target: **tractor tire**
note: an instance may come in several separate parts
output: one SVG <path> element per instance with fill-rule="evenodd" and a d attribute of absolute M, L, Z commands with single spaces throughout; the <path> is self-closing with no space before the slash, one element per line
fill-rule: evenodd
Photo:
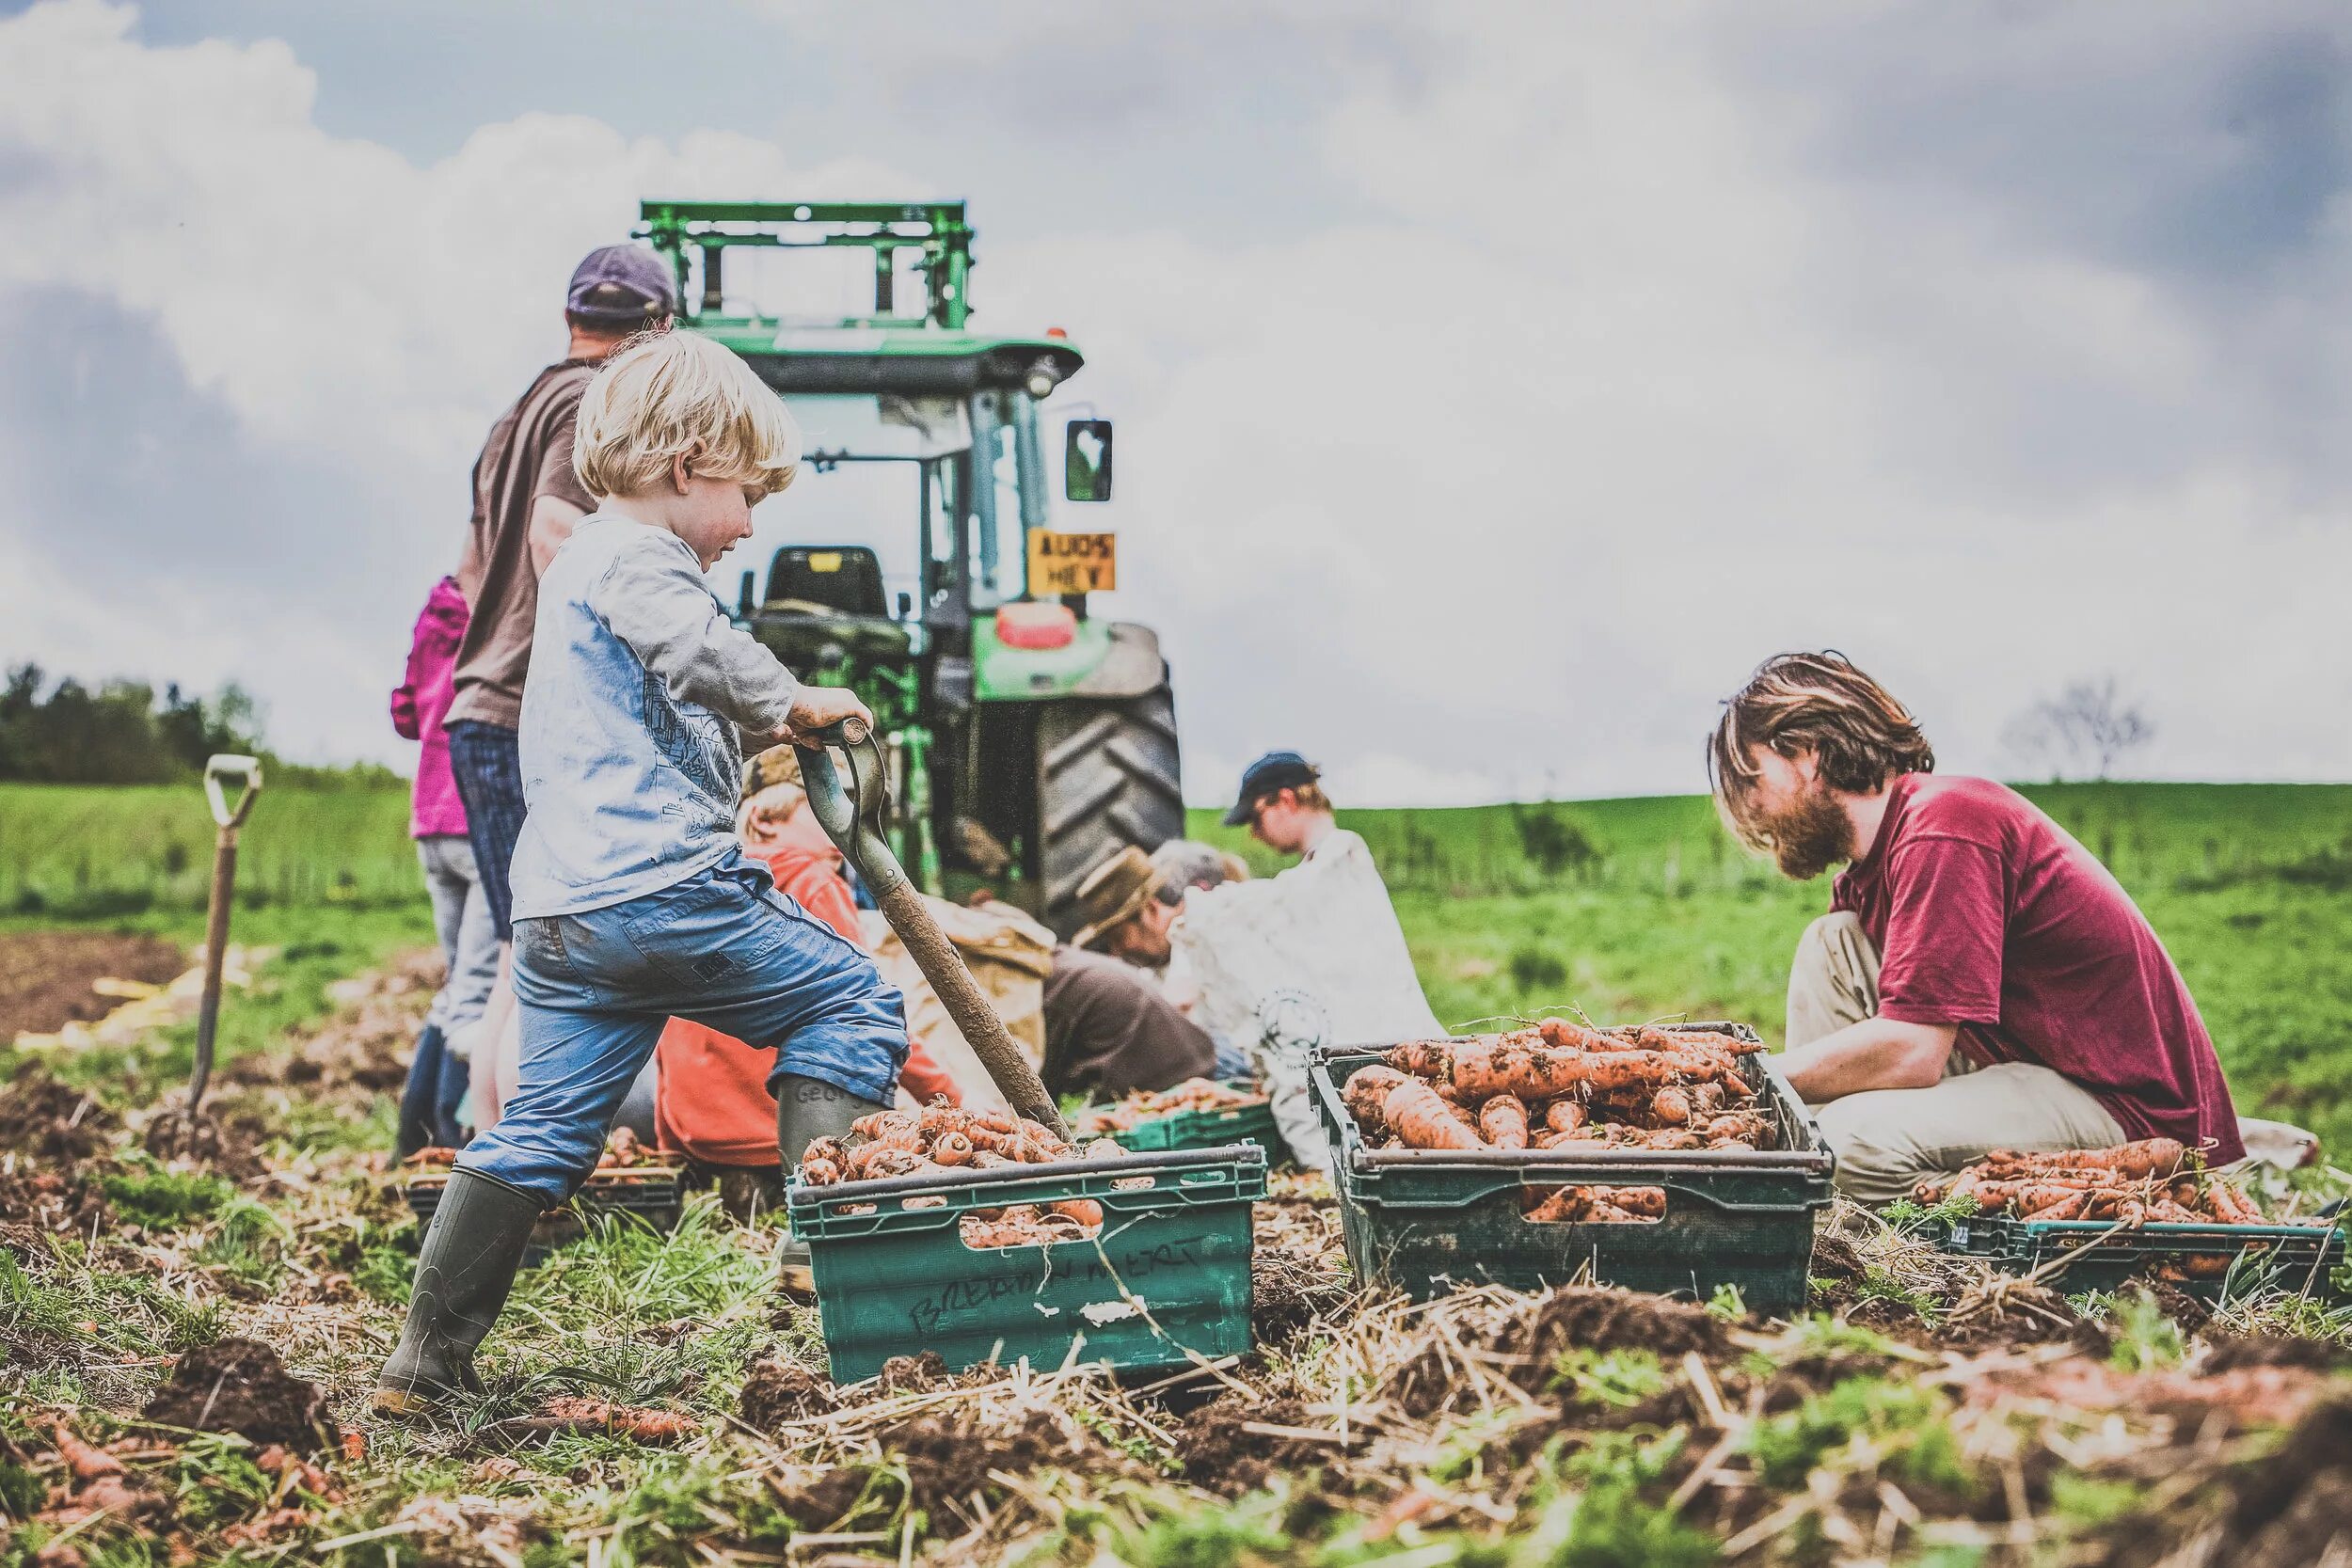
<path fill-rule="evenodd" d="M 1064 940 L 1085 924 L 1075 892 L 1089 873 L 1122 847 L 1131 845 L 1149 852 L 1184 833 L 1184 820 L 1172 690 L 1165 686 L 1140 696 L 1116 700 L 1071 700 L 1043 705 L 1037 721 L 1040 841 L 1036 874 L 1042 895 L 1041 917 Z"/>

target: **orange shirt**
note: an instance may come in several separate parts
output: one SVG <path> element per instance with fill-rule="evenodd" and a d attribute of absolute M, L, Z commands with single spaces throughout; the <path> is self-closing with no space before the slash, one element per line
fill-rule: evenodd
<path fill-rule="evenodd" d="M 668 1022 L 658 1046 L 657 1132 L 660 1148 L 716 1164 L 764 1167 L 777 1164 L 776 1102 L 767 1086 L 778 1054 L 774 1049 L 757 1049 L 708 1027 L 674 1018 Z M 864 950 L 859 913 L 835 852 L 786 845 L 763 851 L 780 890 L 809 913 Z M 907 1091 L 924 1102 L 942 1093 L 956 1098 L 953 1081 L 915 1040 L 899 1078 Z"/>

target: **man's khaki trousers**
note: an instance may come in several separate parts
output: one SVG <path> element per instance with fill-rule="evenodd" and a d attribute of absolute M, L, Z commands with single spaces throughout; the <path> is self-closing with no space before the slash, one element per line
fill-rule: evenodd
<path fill-rule="evenodd" d="M 1837 1156 L 1836 1187 L 1849 1197 L 1876 1207 L 1908 1196 L 1915 1182 L 1931 1173 L 1959 1170 L 1995 1148 L 2047 1149 L 2108 1147 L 2127 1141 L 2127 1134 L 2100 1102 L 2080 1085 L 2046 1068 L 2019 1062 L 1969 1069 L 1956 1049 L 1945 1081 L 1929 1088 L 1876 1090 L 1853 1094 L 1812 1107 L 1824 1138 Z M 1878 1013 L 1881 956 L 1853 913 L 1841 911 L 1813 921 L 1798 945 L 1788 993 L 1786 1044 L 1797 1047 Z"/>

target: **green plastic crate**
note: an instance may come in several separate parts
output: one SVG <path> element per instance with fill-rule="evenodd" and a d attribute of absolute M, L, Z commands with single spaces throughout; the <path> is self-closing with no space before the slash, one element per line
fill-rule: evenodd
<path fill-rule="evenodd" d="M 2320 1226 L 2149 1224 L 2133 1230 L 2117 1230 L 2106 1221 L 2038 1221 L 1995 1215 L 1953 1222 L 1935 1227 L 1937 1243 L 1948 1252 L 1984 1259 L 2005 1273 L 2021 1275 L 2080 1248 L 2057 1273 L 2051 1283 L 2068 1292 L 2114 1290 L 2150 1267 L 2192 1257 L 2228 1256 L 2233 1260 L 2227 1275 L 2173 1279 L 2186 1294 L 2213 1304 L 2268 1288 L 2326 1299 L 2344 1299 L 2333 1279 L 2346 1260 L 2343 1230 Z M 2259 1243 L 2265 1250 L 2249 1256 L 2245 1249 Z"/>
<path fill-rule="evenodd" d="M 1788 1316 L 1804 1307 L 1816 1212 L 1830 1202 L 1835 1161 L 1797 1096 L 1755 1055 L 1741 1067 L 1777 1112 L 1784 1148 L 1756 1153 L 1612 1150 L 1451 1151 L 1371 1149 L 1340 1099 L 1340 1086 L 1356 1068 L 1380 1059 L 1377 1048 L 1327 1049 L 1311 1072 L 1319 1112 L 1334 1152 L 1345 1249 L 1359 1278 L 1393 1285 L 1421 1301 L 1460 1286 L 1491 1283 L 1525 1290 L 1567 1284 L 1586 1273 L 1597 1282 L 1705 1301 L 1728 1285 L 1756 1311 Z M 1667 1206 L 1662 1219 L 1648 1224 L 1535 1224 L 1520 1212 L 1523 1188 L 1566 1183 L 1663 1188 Z M 1682 1027 L 1756 1037 L 1745 1025 L 1706 1023 Z"/>
<path fill-rule="evenodd" d="M 1252 1142 L 1266 1150 L 1270 1164 L 1279 1164 L 1288 1158 L 1288 1147 L 1279 1134 L 1270 1102 L 1206 1111 L 1180 1111 L 1145 1120 L 1127 1130 L 1104 1133 L 1132 1152 L 1229 1147 Z"/>
<path fill-rule="evenodd" d="M 1124 1368 L 1151 1368 L 1245 1353 L 1251 1348 L 1252 1202 L 1265 1194 L 1265 1152 L 1246 1145 L 1075 1163 L 1041 1175 L 1026 1167 L 809 1187 L 796 1178 L 786 1193 L 790 1228 L 807 1243 L 832 1374 L 836 1383 L 870 1378 L 889 1357 L 934 1349 L 954 1368 L 1026 1358 L 1034 1368 L 1056 1368 L 1071 1357 Z M 978 1251 L 964 1245 L 958 1221 L 971 1210 L 1083 1197 L 1102 1203 L 1106 1216 L 1099 1239 Z"/>

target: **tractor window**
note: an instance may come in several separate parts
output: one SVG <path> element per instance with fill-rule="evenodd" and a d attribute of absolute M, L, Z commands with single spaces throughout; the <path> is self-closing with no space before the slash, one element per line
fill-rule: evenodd
<path fill-rule="evenodd" d="M 970 568 L 971 604 L 975 610 L 989 610 L 1024 594 L 1026 551 L 1020 477 L 1020 444 L 1008 404 L 1012 394 L 984 391 L 974 398 L 973 436 L 976 468 Z"/>

